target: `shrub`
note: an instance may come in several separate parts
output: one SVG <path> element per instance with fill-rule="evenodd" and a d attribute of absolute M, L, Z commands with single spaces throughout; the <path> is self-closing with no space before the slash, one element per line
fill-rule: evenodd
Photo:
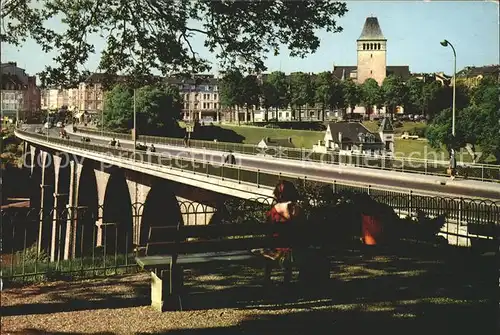
<path fill-rule="evenodd" d="M 38 263 L 48 262 L 49 258 L 48 254 L 43 250 L 41 250 L 39 254 L 37 250 L 38 249 L 37 244 L 38 243 L 34 243 L 33 245 L 25 249 L 24 253 L 24 261 L 27 265 L 28 264 L 39 262 Z M 17 253 L 17 257 L 22 258 L 23 256 L 23 252 L 21 251 Z"/>

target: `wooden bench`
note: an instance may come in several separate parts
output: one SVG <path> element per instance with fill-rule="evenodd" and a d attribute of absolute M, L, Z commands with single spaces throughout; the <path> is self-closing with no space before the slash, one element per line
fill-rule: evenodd
<path fill-rule="evenodd" d="M 147 244 L 145 248 L 145 256 L 136 256 L 136 261 L 143 270 L 151 271 L 151 306 L 159 311 L 182 308 L 181 295 L 181 290 L 183 286 L 183 268 L 188 267 L 195 267 L 203 264 L 214 263 L 254 263 L 259 267 L 264 267 L 263 285 L 270 283 L 272 266 L 277 263 L 260 255 L 251 253 L 250 249 L 265 248 L 278 248 L 282 247 L 305 248 L 309 247 L 313 241 L 308 237 L 310 230 L 304 223 L 273 224 L 265 223 L 244 223 L 240 224 L 232 224 L 177 226 L 154 226 L 150 228 Z M 284 281 L 288 283 L 291 279 L 292 270 L 290 262 L 285 262 L 284 271 Z"/>

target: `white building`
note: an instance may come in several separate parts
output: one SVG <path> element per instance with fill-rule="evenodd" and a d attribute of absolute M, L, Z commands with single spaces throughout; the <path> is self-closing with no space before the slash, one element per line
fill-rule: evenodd
<path fill-rule="evenodd" d="M 328 123 L 325 133 L 324 140 L 313 146 L 313 151 L 318 152 L 326 153 L 330 151 L 336 151 L 343 155 L 390 156 L 394 154 L 394 132 L 390 118 L 387 117 L 382 120 L 378 133 L 371 132 L 361 122 L 332 122 Z"/>

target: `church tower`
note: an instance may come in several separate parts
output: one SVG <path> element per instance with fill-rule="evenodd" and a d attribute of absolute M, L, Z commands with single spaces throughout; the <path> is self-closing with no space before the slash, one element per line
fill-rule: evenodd
<path fill-rule="evenodd" d="M 377 17 L 368 17 L 366 20 L 361 34 L 357 41 L 357 80 L 360 85 L 369 78 L 373 78 L 381 85 L 386 76 L 386 49 L 387 41 L 383 36 Z"/>

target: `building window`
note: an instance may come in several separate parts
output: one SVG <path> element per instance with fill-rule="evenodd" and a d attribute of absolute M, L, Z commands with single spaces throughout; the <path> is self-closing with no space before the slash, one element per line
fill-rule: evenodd
<path fill-rule="evenodd" d="M 373 58 L 373 54 L 370 54 L 370 58 Z"/>
<path fill-rule="evenodd" d="M 278 115 L 279 118 L 283 117 L 282 116 L 282 112 L 279 112 Z"/>
<path fill-rule="evenodd" d="M 370 70 L 370 74 L 374 73 L 372 72 L 374 71 Z"/>
<path fill-rule="evenodd" d="M 382 44 L 378 43 L 378 50 L 381 50 L 381 45 Z"/>
<path fill-rule="evenodd" d="M 214 100 L 217 100 L 218 96 L 217 98 L 217 94 L 214 94 Z"/>

